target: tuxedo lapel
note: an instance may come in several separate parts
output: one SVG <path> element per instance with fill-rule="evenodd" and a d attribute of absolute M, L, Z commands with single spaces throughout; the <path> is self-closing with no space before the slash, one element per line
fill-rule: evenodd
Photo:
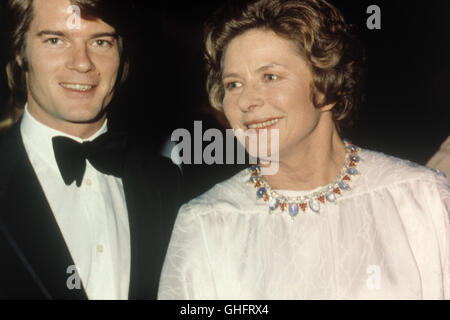
<path fill-rule="evenodd" d="M 0 177 L 3 190 L 3 198 L 1 204 L 3 208 L 0 218 L 4 225 L 4 232 L 7 236 L 17 255 L 21 257 L 21 262 L 25 267 L 26 273 L 25 277 L 31 277 L 42 293 L 41 297 L 30 296 L 26 298 L 71 299 L 87 299 L 86 295 L 82 287 L 78 289 L 68 290 L 67 280 L 74 273 L 67 273 L 69 267 L 75 265 L 37 177 L 27 156 L 20 134 L 18 125 L 9 132 L 0 149 L 2 160 L 0 160 Z M 26 288 L 16 288 L 26 295 L 30 291 Z"/>

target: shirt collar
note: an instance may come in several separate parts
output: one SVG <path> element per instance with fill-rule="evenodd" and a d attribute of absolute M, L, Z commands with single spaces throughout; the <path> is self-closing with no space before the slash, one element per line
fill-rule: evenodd
<path fill-rule="evenodd" d="M 57 130 L 49 127 L 36 120 L 28 111 L 28 103 L 25 106 L 24 114 L 21 121 L 20 128 L 25 145 L 28 150 L 30 149 L 39 154 L 39 156 L 52 166 L 56 166 L 56 160 L 54 155 L 52 138 L 56 136 L 64 136 L 81 143 L 85 141 L 91 141 L 108 131 L 107 126 L 107 119 L 99 130 L 87 139 L 82 139 Z"/>

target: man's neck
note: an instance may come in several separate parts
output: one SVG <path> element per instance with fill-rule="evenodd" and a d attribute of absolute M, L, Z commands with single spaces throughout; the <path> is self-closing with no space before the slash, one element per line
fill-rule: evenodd
<path fill-rule="evenodd" d="M 82 123 L 74 123 L 62 120 L 54 119 L 50 119 L 41 115 L 40 113 L 31 108 L 27 108 L 29 113 L 35 120 L 48 127 L 66 134 L 77 137 L 81 139 L 86 139 L 90 137 L 100 130 L 104 124 L 106 120 L 106 113 L 101 117 L 92 122 Z"/>

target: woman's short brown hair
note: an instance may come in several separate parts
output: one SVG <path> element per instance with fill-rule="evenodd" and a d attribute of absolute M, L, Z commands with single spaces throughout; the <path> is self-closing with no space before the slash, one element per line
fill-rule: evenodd
<path fill-rule="evenodd" d="M 27 99 L 27 91 L 25 78 L 25 74 L 27 70 L 27 62 L 25 58 L 26 36 L 33 18 L 33 4 L 34 0 L 8 0 L 7 6 L 9 37 L 9 61 L 6 67 L 7 78 L 10 91 L 10 97 L 6 116 L 0 124 L 0 130 L 2 126 L 8 127 L 19 119 L 23 112 L 23 108 Z M 114 27 L 119 36 L 118 42 L 121 60 L 118 77 L 115 89 L 125 82 L 129 71 L 129 56 L 124 43 L 127 38 L 123 35 L 128 31 L 124 24 L 125 21 L 129 19 L 130 7 L 128 2 L 128 8 L 124 0 L 70 0 L 70 4 L 79 6 L 81 17 L 88 20 L 100 19 Z M 21 57 L 21 64 L 18 63 L 16 57 Z"/>
<path fill-rule="evenodd" d="M 317 108 L 330 104 L 335 104 L 332 111 L 334 121 L 339 131 L 351 124 L 350 116 L 360 102 L 363 65 L 363 56 L 353 31 L 353 27 L 347 24 L 339 10 L 324 0 L 257 0 L 242 4 L 238 3 L 220 8 L 207 22 L 205 28 L 205 57 L 207 64 L 207 87 L 210 103 L 213 107 L 219 110 L 223 109 L 222 103 L 224 95 L 222 80 L 223 59 L 227 46 L 233 38 L 251 29 L 265 29 L 274 31 L 277 35 L 293 41 L 302 56 L 309 66 L 313 76 L 312 91 L 312 100 Z M 325 97 L 319 101 L 320 93 Z"/>

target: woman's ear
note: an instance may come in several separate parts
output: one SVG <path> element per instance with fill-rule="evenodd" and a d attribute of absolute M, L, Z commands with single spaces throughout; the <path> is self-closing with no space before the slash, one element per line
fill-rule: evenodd
<path fill-rule="evenodd" d="M 320 108 L 320 110 L 324 112 L 331 111 L 335 105 L 337 103 L 330 103 L 332 104 L 328 104 Z"/>
<path fill-rule="evenodd" d="M 318 106 L 319 106 L 325 103 L 326 99 L 326 97 L 324 93 L 320 92 L 315 92 L 313 95 L 312 99 L 315 105 Z M 317 108 L 322 112 L 327 112 L 331 110 L 332 110 L 336 103 L 337 102 L 333 102 L 322 106 Z M 313 89 L 311 90 L 314 90 L 314 86 Z"/>

